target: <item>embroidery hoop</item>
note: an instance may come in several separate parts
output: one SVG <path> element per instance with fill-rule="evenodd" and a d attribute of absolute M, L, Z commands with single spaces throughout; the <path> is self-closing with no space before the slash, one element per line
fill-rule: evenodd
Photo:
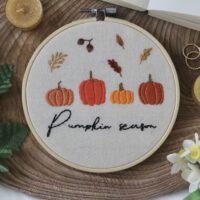
<path fill-rule="evenodd" d="M 173 114 L 169 125 L 167 129 L 158 143 L 148 152 L 144 155 L 138 159 L 128 163 L 116 167 L 110 168 L 90 168 L 79 165 L 66 160 L 57 154 L 45 144 L 39 135 L 35 130 L 30 118 L 28 108 L 27 106 L 26 91 L 27 82 L 31 67 L 35 59 L 40 52 L 40 51 L 50 40 L 63 31 L 72 27 L 82 24 L 96 21 L 96 19 L 94 18 L 81 20 L 73 22 L 62 27 L 53 33 L 42 42 L 36 50 L 31 59 L 26 70 L 23 81 L 22 90 L 22 99 L 23 107 L 26 119 L 31 131 L 38 142 L 47 152 L 57 160 L 62 163 L 73 168 L 83 171 L 97 173 L 107 173 L 120 171 L 134 166 L 140 163 L 152 155 L 163 143 L 166 139 L 170 133 L 172 129 L 176 119 L 178 113 L 180 97 L 180 91 L 178 78 L 175 69 L 174 65 L 171 60 L 168 54 L 161 44 L 149 33 L 143 29 L 136 25 L 131 23 L 124 20 L 117 19 L 105 17 L 105 21 L 124 25 L 129 27 L 135 29 L 143 34 L 155 43 L 162 53 L 166 59 L 170 67 L 173 74 L 175 86 L 176 93 L 175 100 L 175 105 Z"/>

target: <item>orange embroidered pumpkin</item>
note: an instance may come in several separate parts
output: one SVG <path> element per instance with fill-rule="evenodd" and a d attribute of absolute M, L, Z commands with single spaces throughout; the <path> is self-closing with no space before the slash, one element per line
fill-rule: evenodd
<path fill-rule="evenodd" d="M 92 76 L 92 71 L 90 71 L 90 79 L 84 81 L 80 84 L 79 89 L 80 98 L 83 104 L 86 105 L 94 106 L 95 105 L 99 105 L 105 103 L 106 95 L 106 90 L 104 81 L 95 79 Z"/>
<path fill-rule="evenodd" d="M 73 91 L 69 89 L 63 88 L 61 88 L 60 83 L 61 85 L 61 80 L 58 84 L 58 88 L 50 90 L 46 95 L 46 101 L 47 101 L 49 105 L 54 106 L 60 106 L 71 105 L 73 103 L 74 99 Z"/>
<path fill-rule="evenodd" d="M 134 94 L 133 92 L 129 90 L 125 90 L 123 87 L 123 85 L 124 84 L 120 83 L 119 88 L 119 90 L 116 90 L 111 93 L 110 100 L 113 104 L 129 104 L 133 103 L 134 99 Z"/>
<path fill-rule="evenodd" d="M 162 104 L 164 100 L 164 90 L 162 84 L 154 82 L 153 82 L 151 74 L 149 76 L 149 81 L 145 83 L 142 83 L 139 88 L 139 96 L 142 103 L 145 104 L 155 105 Z"/>

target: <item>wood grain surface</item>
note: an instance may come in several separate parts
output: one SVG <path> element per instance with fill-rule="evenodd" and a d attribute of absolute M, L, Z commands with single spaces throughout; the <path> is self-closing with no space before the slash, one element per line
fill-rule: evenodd
<path fill-rule="evenodd" d="M 133 200 L 148 199 L 151 197 L 176 190 L 185 186 L 179 175 L 175 176 L 170 176 L 170 166 L 166 159 L 166 155 L 175 151 L 181 146 L 183 138 L 192 138 L 194 132 L 200 132 L 200 106 L 196 105 L 191 96 L 191 90 L 193 83 L 199 72 L 190 71 L 186 67 L 182 53 L 182 49 L 184 45 L 190 42 L 194 42 L 200 45 L 200 36 L 199 32 L 181 27 L 161 20 L 150 17 L 145 13 L 138 12 L 120 7 L 118 17 L 134 23 L 142 27 L 152 34 L 162 43 L 169 53 L 176 67 L 180 81 L 181 93 L 181 100 L 180 109 L 174 129 L 162 147 L 151 157 L 141 164 L 127 170 L 111 174 L 93 174 L 81 172 L 62 165 L 49 156 L 38 144 L 30 133 L 29 136 L 24 144 L 21 152 L 5 163 L 7 163 L 11 172 L 0 176 L 0 184 L 6 184 L 25 192 L 43 199 L 68 200 L 109 200 L 114 199 Z M 80 13 L 78 9 L 88 7 L 99 7 L 110 6 L 110 4 L 95 0 L 42 0 L 44 8 L 44 18 L 42 23 L 36 30 L 28 32 L 24 32 L 12 26 L 7 20 L 5 16 L 5 0 L 0 0 L 0 63 L 10 63 L 15 65 L 13 83 L 13 88 L 6 94 L 0 97 L 0 121 L 16 121 L 26 123 L 22 109 L 21 94 L 22 79 L 28 62 L 34 51 L 38 46 L 47 36 L 60 27 L 70 22 L 78 19 L 87 18 L 89 14 Z"/>

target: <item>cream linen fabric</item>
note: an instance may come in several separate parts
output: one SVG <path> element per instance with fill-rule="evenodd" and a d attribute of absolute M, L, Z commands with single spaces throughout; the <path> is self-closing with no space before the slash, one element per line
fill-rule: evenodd
<path fill-rule="evenodd" d="M 26 94 L 28 110 L 30 118 L 35 130 L 45 144 L 58 155 L 71 163 L 90 168 L 109 168 L 118 167 L 136 160 L 142 157 L 154 147 L 161 139 L 169 125 L 174 111 L 175 103 L 175 87 L 174 76 L 170 66 L 165 57 L 157 45 L 144 34 L 128 26 L 106 21 L 108 22 L 90 22 L 74 26 L 59 33 L 43 47 L 35 59 L 29 74 L 26 89 Z M 94 78 L 104 81 L 106 86 L 106 103 L 99 106 L 87 106 L 83 105 L 80 99 L 78 89 L 81 82 L 88 79 L 90 70 L 93 71 Z M 149 73 L 151 73 L 154 81 L 162 84 L 164 88 L 165 97 L 162 105 L 154 106 L 144 105 L 139 101 L 138 91 L 139 85 L 143 82 L 147 82 Z M 48 90 L 55 88 L 60 80 L 62 81 L 62 86 L 74 90 L 75 102 L 70 107 L 52 107 L 47 104 L 45 97 Z M 109 99 L 111 91 L 118 89 L 119 82 L 123 82 L 125 88 L 134 91 L 134 103 L 129 105 L 112 105 Z M 59 127 L 52 130 L 51 136 L 47 138 L 47 130 L 55 114 L 59 113 L 65 109 L 70 109 L 72 112 L 72 116 L 69 122 Z M 98 115 L 101 119 L 101 123 L 112 126 L 111 130 L 91 131 L 84 132 L 82 129 L 68 129 L 67 124 L 92 124 L 94 120 Z M 57 69 L 51 72 L 48 65 L 48 61 L 52 54 L 58 51 L 69 54 L 61 68 Z M 118 127 L 119 123 L 138 124 L 142 123 L 156 125 L 157 129 L 147 129 L 143 132 L 135 129 L 119 132 Z M 79 38 L 93 38 L 92 44 L 95 50 L 89 54 L 84 46 L 76 45 Z M 117 60 L 122 69 L 122 78 L 116 73 L 110 67 L 107 63 L 108 58 Z M 140 64 L 140 55 L 144 48 L 153 48 L 151 55 L 147 60 Z M 115 41 L 116 34 L 118 34 L 123 38 L 125 45 L 125 49 L 121 48 Z"/>

